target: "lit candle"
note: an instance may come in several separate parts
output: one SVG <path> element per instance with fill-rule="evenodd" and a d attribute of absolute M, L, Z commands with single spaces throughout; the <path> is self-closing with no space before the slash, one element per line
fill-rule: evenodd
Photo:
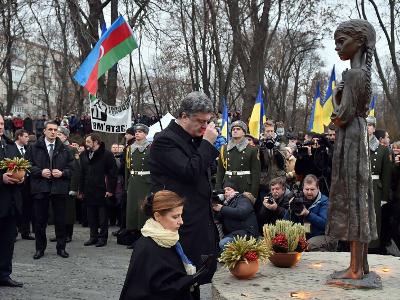
<path fill-rule="evenodd" d="M 387 267 L 382 268 L 382 271 L 385 272 L 385 273 L 390 271 L 391 270 Z"/>

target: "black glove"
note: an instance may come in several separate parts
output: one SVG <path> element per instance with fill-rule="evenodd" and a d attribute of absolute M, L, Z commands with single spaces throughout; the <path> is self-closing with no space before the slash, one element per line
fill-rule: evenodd
<path fill-rule="evenodd" d="M 211 264 L 213 260 L 215 255 L 213 254 L 209 254 L 211 255 L 201 255 L 201 260 L 202 258 L 203 263 L 193 276 L 193 278 L 194 282 L 195 282 L 209 271 L 210 264 Z"/>

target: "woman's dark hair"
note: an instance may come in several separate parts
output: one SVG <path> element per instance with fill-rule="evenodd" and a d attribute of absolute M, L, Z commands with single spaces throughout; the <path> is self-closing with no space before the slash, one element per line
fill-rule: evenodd
<path fill-rule="evenodd" d="M 142 205 L 142 208 L 145 214 L 150 217 L 153 217 L 155 212 L 157 212 L 164 215 L 171 210 L 177 207 L 183 206 L 184 202 L 184 199 L 174 192 L 167 190 L 163 190 L 151 195 L 147 196 Z"/>

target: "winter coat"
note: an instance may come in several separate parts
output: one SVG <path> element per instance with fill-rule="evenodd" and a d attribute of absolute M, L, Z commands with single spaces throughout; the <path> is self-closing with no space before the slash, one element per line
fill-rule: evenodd
<path fill-rule="evenodd" d="M 227 204 L 222 207 L 219 213 L 217 213 L 217 217 L 223 225 L 224 233 L 234 236 L 237 235 L 244 236 L 244 235 L 257 237 L 259 235 L 257 219 L 254 210 L 253 205 L 249 198 L 248 198 L 242 194 L 237 194 Z"/>
<path fill-rule="evenodd" d="M 85 151 L 80 155 L 82 172 L 81 174 L 80 187 L 79 191 L 84 193 L 85 201 L 87 205 L 105 205 L 106 201 L 105 196 L 106 192 L 114 193 L 117 179 L 118 172 L 114 156 L 109 150 L 105 149 L 104 143 L 102 142 L 98 150 L 94 151 L 92 159 L 89 159 L 89 151 Z"/>
<path fill-rule="evenodd" d="M 70 179 L 73 171 L 73 157 L 67 146 L 64 145 L 59 138 L 56 137 L 52 163 L 52 168 L 60 170 L 63 174 L 60 178 L 53 177 L 49 179 L 42 176 L 43 169 L 50 169 L 50 159 L 45 142 L 45 138 L 42 136 L 30 147 L 28 149 L 25 155 L 31 164 L 30 175 L 31 194 L 48 193 L 55 195 L 68 195 Z"/>
<path fill-rule="evenodd" d="M 22 184 L 10 185 L 3 183 L 3 174 L 7 171 L 4 169 L 0 169 L 0 219 L 12 215 L 14 215 L 21 212 L 21 207 L 22 201 L 21 194 Z M 9 139 L 3 135 L 0 141 L 0 161 L 6 158 L 22 157 L 20 153 L 14 142 Z"/>
<path fill-rule="evenodd" d="M 149 237 L 141 237 L 135 244 L 134 250 L 132 254 L 124 285 L 119 300 L 191 300 L 190 290 L 190 286 L 194 283 L 193 276 L 187 275 L 181 259 L 174 247 L 168 248 L 162 247 L 158 245 Z"/>
<path fill-rule="evenodd" d="M 219 154 L 215 147 L 207 141 L 200 138 L 194 138 L 190 135 L 173 119 L 168 127 L 157 135 L 152 144 L 150 154 L 149 165 L 151 173 L 152 187 L 153 192 L 165 189 L 173 191 L 185 198 L 183 214 L 183 224 L 180 229 L 180 241 L 189 259 L 198 267 L 202 264 L 201 255 L 216 254 L 218 247 L 218 235 L 216 227 L 214 223 L 211 201 L 211 194 L 212 190 L 211 181 L 211 172 L 210 167 L 213 161 L 215 161 Z M 204 283 L 210 281 L 216 268 L 216 261 L 210 268 L 209 274 L 205 278 Z"/>
<path fill-rule="evenodd" d="M 328 204 L 329 200 L 327 196 L 323 195 L 320 191 L 317 197 L 312 204 L 308 207 L 309 213 L 306 217 L 299 217 L 289 210 L 286 211 L 284 218 L 286 220 L 290 220 L 296 223 L 304 224 L 304 222 L 309 222 L 311 228 L 309 233 L 307 233 L 307 239 L 317 236 L 325 235 L 325 229 L 327 221 L 327 216 Z"/>

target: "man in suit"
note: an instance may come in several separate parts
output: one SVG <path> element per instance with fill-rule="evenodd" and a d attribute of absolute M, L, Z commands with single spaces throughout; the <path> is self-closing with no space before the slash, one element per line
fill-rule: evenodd
<path fill-rule="evenodd" d="M 178 111 L 178 119 L 172 121 L 167 128 L 156 136 L 151 147 L 149 163 L 153 188 L 153 192 L 165 189 L 175 192 L 185 199 L 183 218 L 184 223 L 180 230 L 180 241 L 187 256 L 198 268 L 203 264 L 201 255 L 217 254 L 218 240 L 217 230 L 214 222 L 211 201 L 211 172 L 210 167 L 215 161 L 219 154 L 218 150 L 213 146 L 218 134 L 213 123 L 209 123 L 213 109 L 211 101 L 203 92 L 192 92 L 185 97 Z M 209 283 L 216 269 L 216 259 L 208 267 L 208 271 L 199 284 Z M 193 299 L 200 299 L 200 291 L 197 285 L 193 293 Z"/>
<path fill-rule="evenodd" d="M 65 222 L 65 218 L 66 202 L 68 197 L 70 180 L 73 168 L 73 157 L 71 153 L 68 149 L 57 136 L 58 125 L 54 121 L 45 122 L 44 135 L 41 137 L 27 150 L 26 157 L 31 163 L 31 193 L 34 203 L 35 225 L 36 251 L 33 257 L 35 259 L 39 259 L 43 256 L 47 245 L 46 230 L 48 219 L 49 204 L 51 200 L 54 219 L 57 242 L 57 255 L 66 258 L 70 256 L 65 250 L 66 241 Z"/>
<path fill-rule="evenodd" d="M 21 192 L 22 196 L 22 213 L 18 221 L 18 229 L 21 234 L 21 238 L 28 240 L 34 240 L 35 238 L 29 234 L 31 231 L 30 224 L 33 220 L 33 215 L 32 213 L 33 209 L 33 205 L 30 193 L 29 175 L 28 173 L 26 178 Z M 24 129 L 18 129 L 15 133 L 15 144 L 22 157 L 24 157 L 26 152 L 29 140 L 29 132 Z"/>
<path fill-rule="evenodd" d="M 12 272 L 12 259 L 14 248 L 14 243 L 16 228 L 16 216 L 18 213 L 17 203 L 20 199 L 20 194 L 21 182 L 16 179 L 12 178 L 10 173 L 7 173 L 4 169 L 0 171 L 0 193 L 1 197 L 0 206 L 0 286 L 21 287 L 24 285 L 9 278 Z M 4 136 L 4 118 L 0 114 L 0 161 L 6 158 L 13 158 L 19 155 L 18 150 L 13 142 Z"/>

